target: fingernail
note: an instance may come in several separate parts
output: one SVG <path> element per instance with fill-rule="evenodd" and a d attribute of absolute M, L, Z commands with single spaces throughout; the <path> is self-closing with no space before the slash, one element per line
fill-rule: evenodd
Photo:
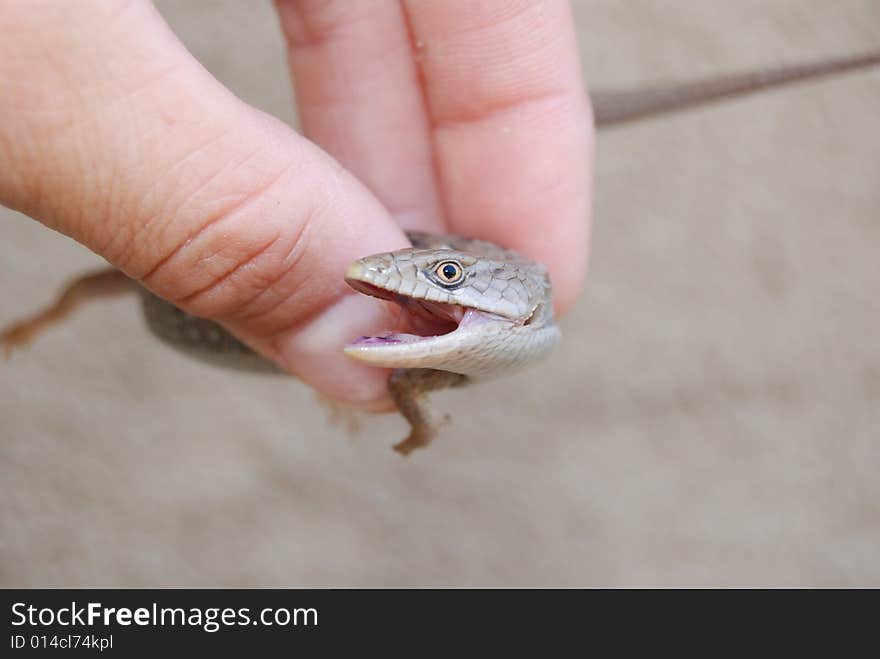
<path fill-rule="evenodd" d="M 388 404 L 387 378 L 388 370 L 368 366 L 355 362 L 344 355 L 343 347 L 355 338 L 367 334 L 376 334 L 389 328 L 382 325 L 390 321 L 387 307 L 381 302 L 361 295 L 351 294 L 343 297 L 335 304 L 288 336 L 283 337 L 277 345 L 285 364 L 290 371 L 300 376 L 320 392 L 335 399 L 363 408 L 372 409 L 386 409 Z"/>

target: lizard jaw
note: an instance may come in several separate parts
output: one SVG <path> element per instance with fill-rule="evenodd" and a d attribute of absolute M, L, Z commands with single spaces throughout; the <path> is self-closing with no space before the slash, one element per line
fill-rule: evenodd
<path fill-rule="evenodd" d="M 497 316 L 473 308 L 409 297 L 357 279 L 347 277 L 346 281 L 357 291 L 395 304 L 400 310 L 396 329 L 379 336 L 362 336 L 354 340 L 345 347 L 344 353 L 353 358 L 369 363 L 385 363 L 398 349 L 417 344 L 425 344 L 437 339 L 466 329 L 471 326 L 490 320 L 501 320 Z"/>

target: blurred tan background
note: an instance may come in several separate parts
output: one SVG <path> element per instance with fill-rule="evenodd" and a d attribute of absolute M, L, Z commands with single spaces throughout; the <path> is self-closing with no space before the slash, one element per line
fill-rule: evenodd
<path fill-rule="evenodd" d="M 520 377 L 436 396 L 455 421 L 431 449 L 403 460 L 389 448 L 405 431 L 397 416 L 365 417 L 355 437 L 329 422 L 311 392 L 294 380 L 239 375 L 185 359 L 149 337 L 133 297 L 94 306 L 0 367 L 0 585 L 106 586 L 721 585 L 880 585 L 880 70 L 793 87 L 603 133 L 599 139 L 593 261 L 584 296 L 563 323 L 565 341 L 550 360 Z M 595 87 L 636 84 L 858 52 L 880 47 L 880 4 L 872 0 L 647 0 L 628 2 L 575 1 L 586 78 Z M 295 120 L 279 31 L 269 2 L 165 0 L 158 5 L 188 47 L 214 74 L 249 102 L 291 122 Z M 0 209 L 0 325 L 47 302 L 67 278 L 101 262 L 85 249 L 17 214 Z"/>

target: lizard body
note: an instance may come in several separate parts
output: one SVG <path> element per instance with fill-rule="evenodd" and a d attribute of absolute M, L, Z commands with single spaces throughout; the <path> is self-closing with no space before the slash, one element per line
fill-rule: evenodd
<path fill-rule="evenodd" d="M 360 337 L 346 347 L 347 355 L 365 362 L 394 369 L 389 379 L 389 393 L 412 428 L 407 438 L 393 447 L 403 455 L 430 442 L 446 417 L 431 411 L 426 394 L 437 389 L 460 386 L 475 379 L 499 375 L 528 364 L 551 349 L 561 336 L 553 318 L 551 285 L 545 267 L 490 242 L 447 235 L 409 233 L 413 248 L 364 257 L 350 266 L 344 277 L 356 291 L 398 303 L 403 310 L 406 327 L 380 337 Z M 880 52 L 857 56 L 630 91 L 597 92 L 592 95 L 596 125 L 600 128 L 797 81 L 880 64 Z M 167 343 L 187 353 L 222 366 L 261 372 L 281 372 L 213 321 L 193 316 L 138 286 L 141 292 L 145 319 L 152 332 Z M 75 279 L 50 308 L 3 330 L 0 340 L 7 352 L 27 342 L 46 327 L 60 321 L 84 301 L 134 287 L 135 283 L 116 270 L 104 270 Z"/>
<path fill-rule="evenodd" d="M 394 448 L 404 454 L 429 443 L 446 418 L 432 413 L 427 401 L 428 392 L 510 372 L 530 362 L 551 349 L 561 336 L 554 321 L 550 282 L 545 268 L 515 253 L 488 242 L 455 236 L 408 232 L 413 248 L 364 257 L 350 265 L 344 278 L 358 292 L 398 303 L 404 311 L 401 330 L 378 337 L 359 337 L 345 349 L 351 357 L 370 364 L 394 369 L 389 381 L 389 390 L 398 408 L 412 426 L 409 436 Z M 142 288 L 143 313 L 152 332 L 170 345 L 200 359 L 229 367 L 262 372 L 279 371 L 272 363 L 257 355 L 215 322 L 189 314 Z"/>

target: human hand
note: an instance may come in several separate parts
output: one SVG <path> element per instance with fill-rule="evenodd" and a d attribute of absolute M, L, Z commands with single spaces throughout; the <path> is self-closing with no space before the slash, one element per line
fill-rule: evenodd
<path fill-rule="evenodd" d="M 59 2 L 0 0 L 0 201 L 81 242 L 151 290 L 190 312 L 219 320 L 247 343 L 329 397 L 369 407 L 386 402 L 385 373 L 345 359 L 341 347 L 355 336 L 381 333 L 390 323 L 386 306 L 351 292 L 341 278 L 346 266 L 358 257 L 407 245 L 401 228 L 451 232 L 487 239 L 511 247 L 549 265 L 558 309 L 563 312 L 575 299 L 585 270 L 592 128 L 580 74 L 572 21 L 566 3 L 452 0 L 397 2 L 278 0 L 278 11 L 287 41 L 304 137 L 234 97 L 193 59 L 146 0 Z"/>

